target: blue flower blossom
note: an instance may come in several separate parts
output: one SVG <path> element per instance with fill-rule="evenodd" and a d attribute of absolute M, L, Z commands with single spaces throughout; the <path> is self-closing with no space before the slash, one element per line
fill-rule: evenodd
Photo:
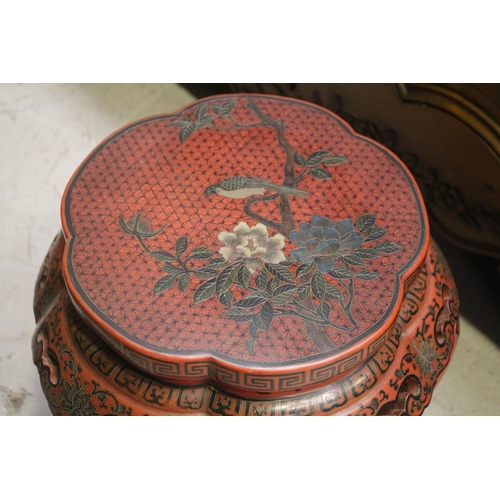
<path fill-rule="evenodd" d="M 325 217 L 315 215 L 311 219 L 311 223 L 300 223 L 300 230 L 291 231 L 290 238 L 299 248 L 292 250 L 291 255 L 300 263 L 309 262 L 313 260 L 321 272 L 325 273 L 329 272 L 341 256 L 348 254 L 361 247 L 364 240 L 360 233 L 355 228 L 352 219 L 347 218 L 337 222 L 333 222 Z"/>

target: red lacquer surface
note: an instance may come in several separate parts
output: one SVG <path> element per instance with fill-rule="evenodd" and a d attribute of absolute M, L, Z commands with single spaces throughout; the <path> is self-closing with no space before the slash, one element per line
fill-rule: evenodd
<path fill-rule="evenodd" d="M 324 383 L 368 359 L 383 342 L 401 307 L 404 291 L 418 271 L 428 251 L 429 235 L 425 211 L 418 190 L 406 167 L 383 147 L 359 136 L 333 114 L 315 106 L 288 99 L 257 96 L 220 96 L 197 102 L 177 114 L 143 120 L 122 129 L 98 146 L 77 170 L 65 192 L 62 209 L 63 227 L 67 243 L 63 263 L 64 275 L 72 300 L 79 311 L 109 345 L 137 367 L 166 381 L 190 385 L 211 382 L 242 394 L 285 394 Z M 210 193 L 210 186 L 236 187 L 243 175 L 251 180 L 239 199 L 228 191 Z M 208 299 L 199 300 L 205 287 L 209 291 L 217 286 Z M 250 189 L 263 184 L 263 195 Z"/>

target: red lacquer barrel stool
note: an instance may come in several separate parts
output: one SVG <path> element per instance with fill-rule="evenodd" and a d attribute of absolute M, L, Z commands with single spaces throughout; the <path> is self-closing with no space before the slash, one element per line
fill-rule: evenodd
<path fill-rule="evenodd" d="M 66 189 L 62 204 L 62 231 L 54 241 L 37 280 L 34 305 L 37 325 L 32 344 L 34 360 L 53 415 L 157 415 L 180 414 L 241 415 L 420 415 L 428 405 L 436 383 L 451 359 L 458 336 L 458 294 L 447 264 L 431 237 L 421 194 L 406 167 L 389 150 L 357 134 L 336 115 L 312 104 L 280 97 L 237 95 L 214 97 L 195 102 L 178 113 L 148 118 L 124 127 L 101 143 L 76 171 Z"/>

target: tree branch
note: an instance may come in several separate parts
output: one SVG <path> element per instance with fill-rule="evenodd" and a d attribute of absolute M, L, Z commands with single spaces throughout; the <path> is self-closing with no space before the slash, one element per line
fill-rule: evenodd
<path fill-rule="evenodd" d="M 261 120 L 264 125 L 270 126 L 276 131 L 278 142 L 286 154 L 287 159 L 285 164 L 284 175 L 285 179 L 283 184 L 286 186 L 292 186 L 295 179 L 295 166 L 294 155 L 296 151 L 287 140 L 285 134 L 285 126 L 281 121 L 273 120 L 262 112 L 256 103 L 252 98 L 247 98 L 248 106 Z"/>
<path fill-rule="evenodd" d="M 256 204 L 260 202 L 266 202 L 271 201 L 278 198 L 279 194 L 275 193 L 271 195 L 261 196 L 252 196 L 247 199 L 244 208 L 245 213 L 250 217 L 259 222 L 272 229 L 273 229 L 282 234 L 289 239 L 290 231 L 287 226 L 283 222 L 281 223 L 270 220 L 253 211 L 252 207 Z"/>
<path fill-rule="evenodd" d="M 284 151 L 286 155 L 286 160 L 284 168 L 284 178 L 283 185 L 293 187 L 296 185 L 296 176 L 294 155 L 296 151 L 288 141 L 285 135 L 285 125 L 280 121 L 274 120 L 264 114 L 252 98 L 247 98 L 248 106 L 261 120 L 262 124 L 272 127 L 276 132 L 278 143 Z M 295 222 L 289 200 L 289 196 L 281 193 L 280 198 L 279 209 L 282 220 L 281 226 L 284 235 L 288 238 L 291 231 L 295 229 Z"/>
<path fill-rule="evenodd" d="M 355 327 L 359 326 L 351 313 L 351 309 L 354 297 L 354 287 L 353 280 L 349 278 L 349 285 L 347 285 L 341 280 L 338 281 L 347 289 L 348 293 L 348 300 L 346 304 L 340 303 L 341 307 L 351 323 Z"/>
<path fill-rule="evenodd" d="M 141 245 L 146 251 L 146 252 L 151 253 L 151 251 L 144 242 L 141 236 L 136 234 L 137 235 L 135 235 Z"/>

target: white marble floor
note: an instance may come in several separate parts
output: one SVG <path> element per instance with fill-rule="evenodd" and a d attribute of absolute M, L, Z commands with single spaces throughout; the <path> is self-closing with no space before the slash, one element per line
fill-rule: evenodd
<path fill-rule="evenodd" d="M 128 122 L 150 115 L 175 111 L 195 98 L 182 87 L 172 84 L 0 84 L 0 368 L 0 415 L 50 415 L 49 410 L 41 390 L 37 372 L 31 358 L 31 337 L 35 326 L 32 310 L 33 289 L 36 277 L 52 239 L 60 227 L 59 210 L 62 193 L 74 170 L 92 149 L 105 137 Z M 437 388 L 425 415 L 500 415 L 500 348 L 466 320 L 461 317 L 461 333 L 454 359 Z"/>

